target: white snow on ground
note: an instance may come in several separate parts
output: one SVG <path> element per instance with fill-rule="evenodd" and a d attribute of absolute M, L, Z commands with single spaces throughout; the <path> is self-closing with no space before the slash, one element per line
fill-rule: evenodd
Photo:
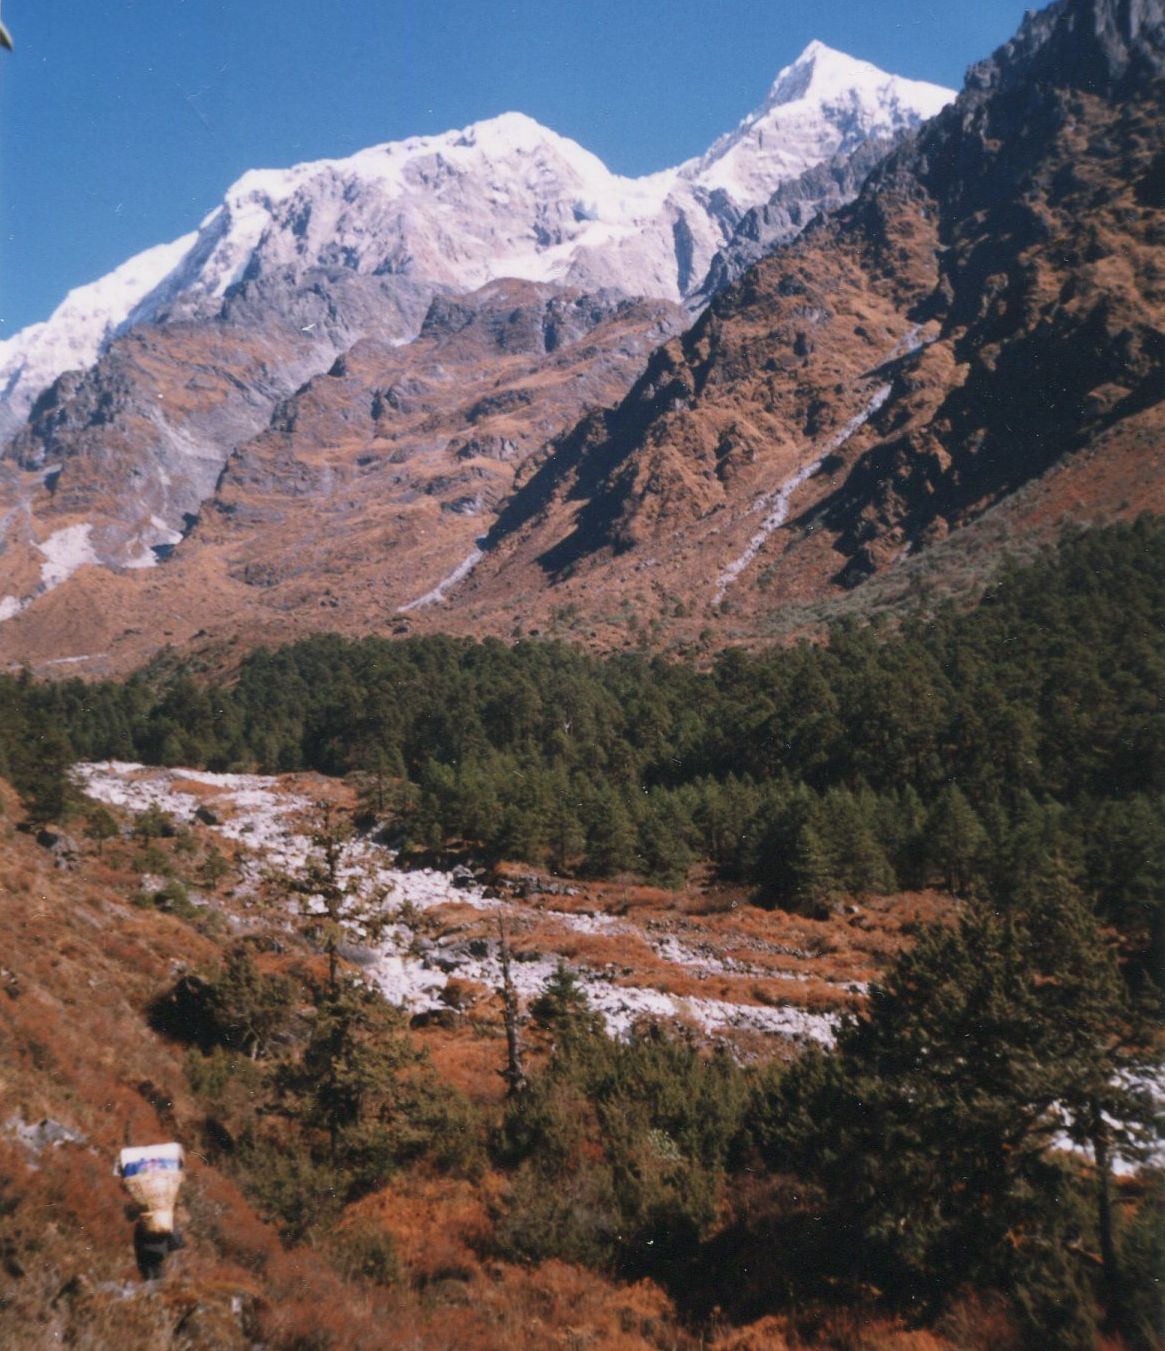
<path fill-rule="evenodd" d="M 369 892 L 385 890 L 387 910 L 396 920 L 376 947 L 345 952 L 391 1001 L 414 1013 L 444 1007 L 440 995 L 451 977 L 497 989 L 503 982 L 497 941 L 466 938 L 454 930 L 433 942 L 407 922 L 410 914 L 450 903 L 514 918 L 531 913 L 520 905 L 487 896 L 481 887 L 434 869 L 402 870 L 389 848 L 359 839 L 346 848 L 342 872 Z M 155 804 L 180 823 L 191 822 L 199 806 L 205 806 L 222 818 L 211 830 L 246 847 L 241 896 L 271 874 L 299 872 L 311 854 L 312 845 L 297 821 L 312 805 L 308 798 L 281 790 L 277 778 L 146 767 L 128 762 L 112 761 L 77 765 L 75 775 L 84 792 L 99 801 L 138 813 Z M 592 1007 L 601 1014 L 611 1035 L 627 1035 L 637 1020 L 644 1017 L 683 1022 L 710 1036 L 732 1029 L 831 1043 L 836 1018 L 790 1006 L 771 1007 L 669 994 L 654 989 L 619 985 L 613 972 L 582 967 L 576 973 Z M 510 969 L 518 995 L 528 1000 L 540 994 L 559 962 L 555 952 L 535 954 L 516 953 Z M 623 920 L 602 915 L 538 911 L 539 922 L 565 932 L 602 933 L 639 932 Z M 685 977 L 709 970 L 726 975 L 733 969 L 681 944 L 672 947 L 662 941 L 652 946 Z M 182 790 L 183 780 L 215 791 L 203 797 Z"/>
<path fill-rule="evenodd" d="M 92 524 L 84 523 L 62 528 L 51 535 L 45 541 L 35 544 L 46 560 L 41 569 L 42 588 L 47 591 L 57 587 L 82 566 L 99 562 L 90 539 Z"/>
<path fill-rule="evenodd" d="M 498 943 L 454 926 L 434 941 L 408 921 L 411 914 L 444 905 L 461 905 L 514 920 L 531 913 L 526 906 L 488 896 L 480 886 L 435 869 L 401 870 L 391 850 L 364 839 L 347 848 L 342 871 L 370 891 L 386 891 L 386 909 L 392 921 L 377 946 L 342 950 L 391 1002 L 412 1013 L 445 1008 L 442 995 L 451 978 L 495 989 L 503 984 Z M 311 856 L 311 842 L 299 827 L 313 805 L 306 796 L 287 792 L 275 777 L 154 768 L 117 761 L 77 765 L 74 775 L 91 798 L 138 813 L 155 804 L 181 822 L 190 822 L 201 804 L 222 817 L 213 831 L 244 846 L 243 884 L 235 894 L 243 896 L 271 873 L 296 873 Z M 582 967 L 574 970 L 591 1007 L 601 1015 L 611 1036 L 627 1036 L 642 1018 L 684 1024 L 712 1038 L 733 1030 L 830 1045 L 838 1019 L 790 1005 L 773 1007 L 671 994 L 652 988 L 620 985 L 617 970 Z M 776 972 L 710 953 L 671 934 L 641 929 L 618 917 L 538 910 L 540 924 L 574 932 L 639 935 L 682 976 L 757 974 L 797 979 L 797 973 Z M 541 993 L 554 972 L 559 958 L 552 950 L 537 952 L 514 951 L 510 973 L 519 997 L 527 1002 Z M 1165 1077 L 1137 1080 L 1165 1110 Z M 1146 1161 L 1150 1166 L 1165 1167 L 1165 1140 L 1158 1138 Z M 1113 1170 L 1122 1174 L 1134 1173 L 1141 1164 L 1118 1158 Z M 211 791 L 200 797 L 177 786 L 186 781 Z M 1086 1153 L 1064 1135 L 1055 1146 Z M 856 992 L 863 987 L 853 982 L 845 987 Z"/>
<path fill-rule="evenodd" d="M 891 385 L 884 385 L 877 390 L 863 409 L 850 420 L 811 461 L 804 465 L 774 493 L 764 495 L 755 502 L 751 510 L 768 509 L 768 513 L 762 522 L 760 528 L 751 538 L 744 552 L 723 570 L 718 579 L 713 603 L 719 604 L 729 587 L 753 561 L 771 534 L 785 523 L 792 496 L 820 467 L 826 458 L 844 444 L 885 404 L 892 390 Z"/>
<path fill-rule="evenodd" d="M 126 560 L 124 567 L 137 570 L 156 567 L 160 561 L 156 549 L 160 546 L 175 546 L 182 541 L 183 535 L 181 531 L 172 528 L 155 514 L 150 521 L 152 531 L 139 537 L 137 542 L 139 549 L 138 553 Z M 163 470 L 158 476 L 165 481 L 169 481 Z"/>
<path fill-rule="evenodd" d="M 759 529 L 751 538 L 744 552 L 725 568 L 719 576 L 713 603 L 720 604 L 728 588 L 753 561 L 771 534 L 785 522 L 792 494 L 817 471 L 824 458 L 824 454 L 804 465 L 775 493 L 763 498 L 753 506 L 753 510 L 767 505 L 770 509 Z"/>
<path fill-rule="evenodd" d="M 42 542 L 33 542 L 45 559 L 41 566 L 41 583 L 32 596 L 24 597 L 9 595 L 0 598 L 0 622 L 13 618 L 28 606 L 36 597 L 54 589 L 65 581 L 82 566 L 100 563 L 91 541 L 92 524 L 82 523 L 61 528 Z"/>
<path fill-rule="evenodd" d="M 485 555 L 481 548 L 474 548 L 468 556 L 443 580 L 433 589 L 412 601 L 398 607 L 398 613 L 404 613 L 442 602 L 445 598 L 448 592 L 468 576 Z"/>
<path fill-rule="evenodd" d="M 345 852 L 344 873 L 367 887 L 387 890 L 386 909 L 394 918 L 377 947 L 344 949 L 344 953 L 390 1001 L 413 1013 L 444 1008 L 442 993 L 451 978 L 497 989 L 503 984 L 498 943 L 454 927 L 434 941 L 408 922 L 411 912 L 453 903 L 515 919 L 530 913 L 524 906 L 486 896 L 481 887 L 434 869 L 400 870 L 390 849 L 359 839 Z M 213 831 L 246 847 L 241 894 L 272 873 L 299 871 L 312 853 L 309 839 L 296 827 L 312 805 L 307 797 L 286 792 L 275 777 L 153 768 L 125 762 L 77 765 L 74 775 L 90 797 L 138 813 L 155 804 L 181 822 L 189 822 L 202 804 L 223 817 Z M 652 1019 L 687 1025 L 712 1038 L 731 1030 L 831 1044 L 837 1017 L 790 1006 L 772 1007 L 670 994 L 657 989 L 620 985 L 615 969 L 574 968 L 580 986 L 612 1036 L 628 1036 L 639 1020 Z M 794 973 L 768 971 L 697 949 L 672 934 L 650 933 L 614 916 L 537 911 L 540 922 L 587 933 L 637 933 L 683 976 L 761 974 L 797 979 Z M 542 992 L 559 962 L 555 952 L 518 952 L 511 960 L 511 976 L 519 997 L 527 1002 Z M 1137 1081 L 1165 1110 L 1165 1077 L 1141 1077 Z M 1165 1168 L 1165 1139 L 1158 1137 L 1145 1163 Z M 1113 1171 L 1128 1175 L 1145 1164 L 1118 1158 Z M 185 780 L 212 791 L 201 798 L 176 786 Z M 1054 1146 L 1089 1154 L 1062 1134 Z"/>

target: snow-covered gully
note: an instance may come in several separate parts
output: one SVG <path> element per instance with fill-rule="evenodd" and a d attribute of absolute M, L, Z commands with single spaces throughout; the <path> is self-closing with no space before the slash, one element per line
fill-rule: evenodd
<path fill-rule="evenodd" d="M 445 578 L 435 587 L 421 596 L 398 607 L 398 613 L 406 613 L 432 605 L 441 603 L 446 597 L 449 591 L 453 589 L 471 573 L 484 556 L 484 551 L 476 546 L 465 559 Z"/>
<path fill-rule="evenodd" d="M 757 499 L 753 504 L 752 511 L 768 510 L 759 529 L 751 538 L 743 552 L 719 574 L 713 602 L 719 604 L 732 584 L 754 560 L 770 536 L 785 523 L 793 494 L 819 470 L 827 457 L 846 443 L 887 401 L 892 391 L 891 385 L 883 385 L 877 389 L 863 409 L 845 424 L 821 450 L 778 489 Z"/>
<path fill-rule="evenodd" d="M 503 983 L 497 939 L 468 934 L 455 922 L 436 940 L 425 933 L 424 914 L 442 906 L 495 914 L 515 928 L 535 917 L 540 949 L 517 952 L 511 973 L 519 995 L 527 1000 L 541 992 L 560 960 L 554 938 L 569 952 L 582 934 L 644 942 L 662 967 L 675 972 L 677 985 L 714 976 L 762 974 L 759 968 L 701 951 L 671 934 L 655 934 L 617 917 L 529 907 L 492 893 L 463 875 L 431 869 L 401 869 L 391 849 L 362 838 L 345 847 L 344 874 L 367 892 L 382 891 L 391 921 L 378 945 L 344 952 L 391 1001 L 413 1014 L 447 1007 L 443 994 L 452 979 L 495 989 Z M 313 848 L 306 830 L 314 802 L 272 777 L 144 767 L 127 761 L 77 765 L 76 778 L 90 798 L 137 814 L 155 805 L 181 823 L 192 822 L 200 806 L 218 820 L 202 827 L 241 846 L 236 900 L 244 909 L 272 876 L 301 874 Z M 575 962 L 576 973 L 589 1001 L 613 1035 L 626 1035 L 638 1020 L 648 1018 L 686 1025 L 713 1039 L 732 1032 L 831 1043 L 836 1025 L 836 1015 L 787 1004 L 775 1005 L 702 997 L 625 983 L 628 968 Z M 801 972 L 763 972 L 796 982 L 805 978 Z"/>

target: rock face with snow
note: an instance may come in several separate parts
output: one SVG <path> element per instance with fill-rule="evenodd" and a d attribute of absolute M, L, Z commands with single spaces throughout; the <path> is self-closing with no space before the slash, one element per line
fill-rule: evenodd
<path fill-rule="evenodd" d="M 757 261 L 800 234 L 817 216 L 837 209 L 855 199 L 867 175 L 907 133 L 902 133 L 897 137 L 872 136 L 855 150 L 840 153 L 780 185 L 768 201 L 747 211 L 736 224 L 729 240 L 714 257 L 702 285 L 688 299 L 688 308 L 696 313 Z"/>
<path fill-rule="evenodd" d="M 635 180 L 611 173 L 593 154 L 520 114 L 507 114 L 453 132 L 376 146 L 349 157 L 245 174 L 193 234 L 135 257 L 109 276 L 70 295 L 53 317 L 0 346 L 0 490 L 0 556 L 5 563 L 0 618 L 17 616 L 62 582 L 41 576 L 42 545 L 64 531 L 85 529 L 85 563 L 124 572 L 147 570 L 183 544 L 196 520 L 236 495 L 240 460 L 233 454 L 267 429 L 284 434 L 297 391 L 308 387 L 363 340 L 384 353 L 415 341 L 433 301 L 454 300 L 505 279 L 562 289 L 571 314 L 608 314 L 610 296 L 673 303 L 694 292 L 750 207 L 767 202 L 776 187 L 875 138 L 916 125 L 949 98 L 948 90 L 901 81 L 815 43 L 780 75 L 762 106 L 698 160 Z M 506 470 L 485 491 L 467 490 L 448 505 L 455 515 L 487 514 L 510 487 L 537 425 L 547 438 L 561 431 L 569 400 L 498 440 Z M 602 331 L 623 344 L 610 361 L 586 361 L 604 375 L 579 387 L 608 401 L 624 392 L 610 377 L 632 378 L 628 325 L 603 324 Z M 600 322 L 592 317 L 570 329 L 565 312 L 549 322 L 563 348 Z M 659 321 L 644 310 L 644 335 Z"/>
<path fill-rule="evenodd" d="M 732 623 L 759 627 L 779 603 L 811 602 L 880 577 L 944 540 L 946 559 L 959 559 L 955 533 L 990 520 L 995 540 L 1076 519 L 1099 521 L 1165 508 L 1160 446 L 1165 424 L 1165 299 L 1158 262 L 1165 231 L 1165 124 L 1160 115 L 1165 47 L 1165 6 L 1158 0 L 1130 7 L 1115 0 L 1062 0 L 1025 22 L 1017 38 L 972 71 L 965 94 L 873 169 L 857 199 L 759 262 L 716 298 L 692 328 L 658 352 L 620 407 L 593 415 L 554 446 L 502 513 L 459 603 L 467 608 L 539 569 L 556 604 L 612 610 L 614 596 L 634 594 L 641 617 L 677 594 L 708 623 L 732 606 Z"/>
<path fill-rule="evenodd" d="M 63 371 L 88 367 L 144 300 L 183 261 L 198 237 L 191 233 L 170 244 L 160 245 L 133 257 L 106 277 L 72 291 L 48 321 L 36 324 L 0 343 L 0 435 L 9 434 L 21 423 L 37 394 Z"/>
<path fill-rule="evenodd" d="M 90 365 L 110 337 L 135 323 L 161 318 L 210 318 L 237 285 L 261 278 L 301 284 L 318 272 L 349 271 L 361 275 L 403 275 L 466 292 L 501 277 L 560 282 L 579 289 L 617 288 L 625 294 L 678 300 L 700 281 L 739 214 L 766 200 L 778 184 L 873 137 L 884 137 L 918 125 L 952 98 L 952 90 L 899 79 L 814 42 L 779 76 L 761 106 L 698 160 L 639 179 L 619 177 L 583 147 L 514 112 L 455 131 L 376 146 L 344 159 L 304 163 L 285 170 L 254 170 L 237 181 L 194 234 L 137 256 L 108 277 L 71 294 L 51 319 L 0 344 L 0 398 L 11 414 L 25 412 L 45 384 L 63 370 Z"/>
<path fill-rule="evenodd" d="M 681 177 L 709 191 L 722 190 L 738 205 L 765 201 L 775 184 L 796 178 L 807 169 L 827 159 L 854 152 L 867 140 L 891 138 L 935 115 L 951 101 L 952 91 L 930 84 L 889 75 L 869 63 L 855 60 L 814 40 L 795 63 L 781 72 L 762 104 L 733 131 L 718 139 L 703 157 L 681 168 Z"/>

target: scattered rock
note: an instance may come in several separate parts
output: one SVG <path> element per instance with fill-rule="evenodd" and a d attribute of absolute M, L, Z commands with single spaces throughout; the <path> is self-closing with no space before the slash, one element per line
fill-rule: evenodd
<path fill-rule="evenodd" d="M 77 868 L 80 852 L 80 848 L 76 840 L 64 832 L 51 828 L 43 828 L 36 836 L 37 843 L 52 853 L 56 867 L 71 870 Z"/>
<path fill-rule="evenodd" d="M 87 1136 L 51 1118 L 45 1118 L 35 1123 L 25 1123 L 20 1115 L 12 1115 L 4 1125 L 4 1132 L 21 1145 L 32 1158 L 37 1159 L 45 1148 L 58 1148 L 64 1144 L 85 1144 Z"/>

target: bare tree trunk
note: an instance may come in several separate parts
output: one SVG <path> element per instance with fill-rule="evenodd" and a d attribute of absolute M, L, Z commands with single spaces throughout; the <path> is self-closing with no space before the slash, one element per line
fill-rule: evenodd
<path fill-rule="evenodd" d="M 522 1064 L 518 1026 L 519 1010 L 518 1000 L 511 976 L 508 936 L 504 920 L 499 918 L 500 954 L 503 977 L 502 989 L 507 1049 L 507 1066 L 500 1073 L 507 1083 L 510 1097 L 522 1093 L 529 1086 Z"/>
<path fill-rule="evenodd" d="M 1113 1225 L 1108 1125 L 1098 1104 L 1094 1104 L 1090 1132 L 1096 1167 L 1098 1233 L 1102 1259 L 1105 1296 L 1109 1317 L 1117 1327 L 1122 1324 L 1122 1282 L 1114 1238 Z"/>

